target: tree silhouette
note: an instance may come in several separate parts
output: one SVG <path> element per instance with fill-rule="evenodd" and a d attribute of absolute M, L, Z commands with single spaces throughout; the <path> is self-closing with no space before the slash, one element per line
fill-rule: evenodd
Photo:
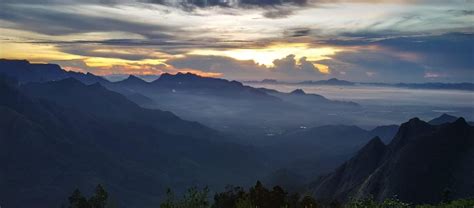
<path fill-rule="evenodd" d="M 75 189 L 72 194 L 68 199 L 69 199 L 69 208 L 90 208 L 90 206 L 87 200 L 83 195 L 82 197 L 81 191 L 80 193 L 79 189 Z"/>
<path fill-rule="evenodd" d="M 256 206 L 260 208 L 267 208 L 269 204 L 269 197 L 270 193 L 263 185 L 260 181 L 257 181 L 256 185 L 250 189 L 249 193 L 250 197 L 250 199 L 253 203 Z"/>
<path fill-rule="evenodd" d="M 317 208 L 318 206 L 316 201 L 313 197 L 306 195 L 306 197 L 305 195 L 301 201 L 301 207 L 304 208 Z"/>
<path fill-rule="evenodd" d="M 283 207 L 287 205 L 287 197 L 288 193 L 285 191 L 279 186 L 275 186 L 271 192 L 270 193 L 269 203 L 268 203 L 270 207 Z"/>
<path fill-rule="evenodd" d="M 183 199 L 177 199 L 174 197 L 174 193 L 169 189 L 167 191 L 167 198 L 164 202 L 160 204 L 160 208 L 208 208 L 210 204 L 208 200 L 208 196 L 209 190 L 207 187 L 205 188 L 201 191 L 196 188 L 197 187 L 193 187 L 189 189 L 188 189 L 187 193 L 181 198 Z"/>
<path fill-rule="evenodd" d="M 69 198 L 69 208 L 105 208 L 107 204 L 108 194 L 102 185 L 99 184 L 96 188 L 95 193 L 92 197 L 88 200 L 83 196 L 79 190 L 80 189 L 75 189 Z"/>
<path fill-rule="evenodd" d="M 90 198 L 89 201 L 91 208 L 105 208 L 108 196 L 108 194 L 105 190 L 102 185 L 99 184 L 96 188 L 95 193 L 95 195 Z"/>

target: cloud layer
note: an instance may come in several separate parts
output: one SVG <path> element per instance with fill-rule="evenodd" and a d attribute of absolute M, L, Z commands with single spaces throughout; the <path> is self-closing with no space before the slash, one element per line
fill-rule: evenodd
<path fill-rule="evenodd" d="M 43 62 L 57 62 L 70 69 L 106 74 L 130 73 L 135 74 L 158 74 L 164 72 L 191 71 L 212 76 L 221 76 L 226 78 L 252 80 L 268 78 L 287 80 L 323 79 L 333 77 L 363 81 L 411 82 L 430 81 L 470 81 L 474 79 L 473 35 L 472 20 L 474 13 L 471 9 L 474 3 L 467 1 L 377 1 L 269 0 L 86 0 L 77 1 L 63 0 L 6 0 L 1 2 L 0 29 L 0 58 L 17 58 Z"/>

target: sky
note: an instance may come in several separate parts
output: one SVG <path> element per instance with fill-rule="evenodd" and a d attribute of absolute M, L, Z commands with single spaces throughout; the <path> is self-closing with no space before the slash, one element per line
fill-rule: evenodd
<path fill-rule="evenodd" d="M 117 76 L 128 74 L 153 76 L 163 73 L 192 72 L 204 76 L 219 77 L 235 80 L 250 80 L 273 79 L 288 81 L 317 80 L 332 78 L 366 82 L 474 82 L 474 0 L 310 0 L 1 0 L 0 5 L 0 59 L 26 59 L 32 62 L 60 64 L 64 69 L 92 73 L 105 76 Z"/>

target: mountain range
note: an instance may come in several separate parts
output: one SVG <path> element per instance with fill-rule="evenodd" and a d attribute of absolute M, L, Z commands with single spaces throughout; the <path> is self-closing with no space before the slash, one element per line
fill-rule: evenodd
<path fill-rule="evenodd" d="M 86 85 L 72 78 L 49 82 L 18 85 L 4 77 L 0 81 L 0 115 L 0 161 L 3 165 L 0 169 L 0 199 L 2 206 L 13 207 L 51 207 L 60 206 L 70 191 L 77 187 L 84 188 L 99 183 L 107 185 L 119 204 L 128 207 L 146 207 L 159 202 L 167 186 L 181 190 L 192 184 L 199 184 L 220 187 L 227 183 L 246 184 L 253 182 L 263 166 L 253 148 L 226 142 L 223 135 L 198 123 L 183 120 L 169 112 L 145 109 L 126 99 L 123 95 L 113 92 L 98 84 Z"/>
<path fill-rule="evenodd" d="M 124 95 L 128 99 L 146 108 L 170 111 L 182 118 L 199 122 L 218 130 L 232 134 L 242 139 L 244 143 L 258 141 L 253 138 L 284 131 L 285 129 L 301 125 L 311 126 L 340 123 L 346 119 L 339 116 L 327 116 L 328 112 L 338 112 L 355 111 L 361 107 L 355 103 L 330 100 L 320 95 L 303 93 L 284 93 L 272 90 L 247 86 L 239 82 L 216 78 L 202 77 L 191 73 L 163 74 L 155 81 L 147 82 L 137 77 L 132 75 L 124 80 L 116 82 L 111 82 L 101 77 L 88 73 L 70 72 L 62 70 L 58 65 L 50 64 L 33 64 L 26 61 L 0 60 L 0 72 L 17 79 L 21 83 L 54 81 L 66 78 L 74 78 L 86 84 L 100 83 L 101 86 Z M 316 119 L 324 117 L 327 119 Z"/>
<path fill-rule="evenodd" d="M 259 81 L 244 81 L 244 83 L 253 84 L 275 84 L 298 85 L 304 85 L 327 86 L 367 86 L 390 87 L 404 88 L 415 89 L 434 89 L 457 90 L 461 90 L 474 91 L 474 83 L 462 82 L 464 83 L 442 83 L 438 82 L 416 83 L 392 83 L 370 82 L 354 82 L 335 78 L 331 78 L 326 80 L 319 80 L 313 81 L 311 80 L 299 82 L 289 82 L 281 81 L 270 79 L 266 79 Z"/>
<path fill-rule="evenodd" d="M 179 192 L 192 185 L 207 186 L 216 191 L 228 184 L 247 186 L 260 178 L 273 185 L 281 185 L 292 191 L 305 191 L 322 201 L 347 201 L 352 198 L 372 197 L 379 201 L 396 195 L 403 201 L 414 203 L 428 203 L 440 201 L 446 190 L 450 190 L 451 198 L 473 197 L 474 153 L 473 127 L 462 118 L 445 114 L 426 122 L 414 118 L 400 125 L 380 125 L 365 129 L 351 124 L 367 117 L 356 118 L 368 109 L 354 102 L 333 100 L 298 89 L 286 93 L 271 89 L 250 87 L 236 81 L 204 77 L 189 73 L 164 74 L 150 83 L 132 75 L 122 81 L 112 82 L 94 74 L 65 71 L 55 64 L 33 64 L 26 61 L 0 60 L 0 163 L 0 202 L 7 207 L 57 207 L 66 203 L 67 195 L 75 188 L 86 190 L 99 183 L 104 184 L 120 207 L 152 207 L 158 205 L 168 186 Z"/>

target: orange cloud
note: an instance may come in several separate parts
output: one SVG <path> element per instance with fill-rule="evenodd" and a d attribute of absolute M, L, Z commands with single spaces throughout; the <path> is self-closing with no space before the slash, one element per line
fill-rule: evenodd
<path fill-rule="evenodd" d="M 314 63 L 316 64 L 313 64 L 319 71 L 320 72 L 324 74 L 330 74 L 330 71 L 329 66 L 322 64 Z"/>
<path fill-rule="evenodd" d="M 187 68 L 177 68 L 171 65 L 166 64 L 159 62 L 156 64 L 152 64 L 152 61 L 148 61 L 148 63 L 134 62 L 120 62 L 115 64 L 112 62 L 103 63 L 97 62 L 93 62 L 92 66 L 89 64 L 87 59 L 85 60 L 78 60 L 70 62 L 71 63 L 65 62 L 61 63 L 62 68 L 69 71 L 75 71 L 84 72 L 89 71 L 97 75 L 103 76 L 107 75 L 116 74 L 122 74 L 145 75 L 156 75 L 166 73 L 175 74 L 180 72 L 183 73 L 193 73 L 201 76 L 208 77 L 222 77 L 224 74 L 217 72 L 208 72 L 197 69 Z M 98 61 L 95 58 L 94 61 Z M 111 59 L 106 59 L 109 61 Z"/>

